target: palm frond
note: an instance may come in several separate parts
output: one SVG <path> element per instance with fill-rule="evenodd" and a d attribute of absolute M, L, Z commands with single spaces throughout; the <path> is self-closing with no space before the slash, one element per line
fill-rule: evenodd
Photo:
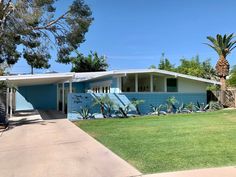
<path fill-rule="evenodd" d="M 207 43 L 202 43 L 206 45 L 207 45 L 217 52 L 218 55 L 221 55 L 221 52 L 215 47 Z"/>
<path fill-rule="evenodd" d="M 235 48 L 234 46 L 236 45 L 236 41 L 232 39 L 235 37 L 234 34 L 235 33 L 232 33 L 228 35 L 227 34 L 223 35 L 223 36 L 219 34 L 217 34 L 215 38 L 211 36 L 207 36 L 207 38 L 211 43 L 212 44 L 208 44 L 204 43 L 216 51 L 219 56 L 221 56 L 225 57 Z"/>

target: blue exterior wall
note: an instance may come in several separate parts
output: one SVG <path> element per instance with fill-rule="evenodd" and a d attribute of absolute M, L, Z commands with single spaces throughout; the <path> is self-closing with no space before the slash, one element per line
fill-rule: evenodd
<path fill-rule="evenodd" d="M 74 82 L 73 81 L 72 86 L 75 90 L 76 93 L 84 93 L 85 91 L 85 87 L 86 83 L 84 82 Z M 65 88 L 69 88 L 69 83 L 65 83 L 64 86 Z"/>
<path fill-rule="evenodd" d="M 124 100 L 126 105 L 128 99 L 130 103 L 133 99 L 143 100 L 145 101 L 144 103 L 140 105 L 140 110 L 142 114 L 146 114 L 150 113 L 150 105 L 152 105 L 157 106 L 161 104 L 165 104 L 167 99 L 172 96 L 173 96 L 178 100 L 179 104 L 186 103 L 186 104 L 192 102 L 196 104 L 197 102 L 202 103 L 206 103 L 207 101 L 207 97 L 206 93 L 116 93 Z M 87 107 L 90 111 L 90 113 L 99 113 L 99 107 L 97 106 L 93 106 L 94 99 L 92 95 L 93 94 L 86 93 L 82 94 L 78 93 L 73 93 L 68 95 L 68 119 L 71 120 L 75 120 L 79 118 L 78 113 L 75 112 L 79 112 L 81 108 Z M 115 95 L 117 94 L 108 94 L 111 99 L 112 95 Z M 99 93 L 95 95 L 99 96 Z"/>
<path fill-rule="evenodd" d="M 98 84 L 102 82 L 110 81 L 111 83 L 111 93 L 115 93 L 117 89 L 117 78 L 113 77 L 105 77 L 107 78 L 97 79 L 92 81 L 88 81 L 84 82 L 84 91 L 90 89 L 91 89 L 92 85 L 98 83 Z M 76 92 L 79 93 L 85 93 L 83 92 Z"/>
<path fill-rule="evenodd" d="M 73 94 L 68 94 L 68 98 L 67 104 L 68 102 L 67 109 L 67 118 L 70 120 L 75 120 L 80 119 L 79 116 L 78 112 L 83 108 L 88 108 L 91 114 L 92 113 L 99 113 L 99 107 L 97 104 L 95 107 L 94 103 L 94 99 L 92 95 L 93 94 L 87 93 L 71 93 Z"/>
<path fill-rule="evenodd" d="M 27 110 L 33 110 L 34 108 L 32 104 L 20 93 L 18 92 L 20 91 L 16 91 L 16 111 Z"/>
<path fill-rule="evenodd" d="M 36 109 L 43 109 L 41 110 L 54 109 L 54 111 L 57 107 L 56 103 L 57 97 L 57 88 L 56 84 L 51 84 L 49 85 L 41 85 L 29 86 L 19 87 L 18 90 L 19 93 L 17 93 L 16 98 L 16 110 L 28 110 L 33 108 Z"/>
<path fill-rule="evenodd" d="M 150 112 L 150 105 L 157 106 L 161 104 L 166 104 L 166 100 L 170 97 L 174 96 L 177 100 L 179 104 L 183 104 L 181 103 L 187 104 L 191 102 L 195 103 L 196 104 L 197 102 L 206 104 L 207 100 L 207 94 L 205 93 L 122 93 L 130 100 L 136 99 L 140 100 L 144 100 L 145 101 L 144 103 L 140 105 L 140 109 L 141 113 L 146 114 Z"/>

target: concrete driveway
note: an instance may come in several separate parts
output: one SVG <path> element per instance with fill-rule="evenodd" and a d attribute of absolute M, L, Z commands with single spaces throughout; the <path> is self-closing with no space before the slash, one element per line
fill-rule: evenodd
<path fill-rule="evenodd" d="M 15 126 L 13 126 L 8 130 L 0 133 L 0 176 L 7 177 L 118 177 L 139 176 L 141 173 L 125 161 L 98 142 L 89 136 L 84 132 L 66 119 L 44 120 L 38 115 L 24 116 L 16 119 Z"/>

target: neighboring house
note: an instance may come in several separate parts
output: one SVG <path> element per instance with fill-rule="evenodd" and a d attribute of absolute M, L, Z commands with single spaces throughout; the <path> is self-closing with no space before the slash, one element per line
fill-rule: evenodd
<path fill-rule="evenodd" d="M 141 105 L 141 112 L 145 113 L 149 112 L 150 104 L 157 105 L 165 103 L 166 99 L 171 96 L 175 96 L 179 102 L 184 103 L 195 102 L 206 103 L 207 99 L 206 90 L 207 86 L 212 84 L 216 85 L 220 85 L 220 82 L 215 81 L 177 73 L 173 72 L 156 69 L 135 69 L 131 70 L 122 70 L 102 72 L 76 73 L 58 73 L 34 75 L 1 76 L 0 80 L 7 80 L 17 87 L 17 92 L 10 93 L 10 104 L 14 111 L 28 110 L 33 109 L 47 109 L 58 110 L 67 112 L 68 107 L 68 117 L 72 119 L 76 118 L 73 112 L 84 106 L 88 106 L 92 107 L 91 99 L 104 93 L 109 93 L 112 99 L 123 104 L 133 99 L 141 99 L 145 101 L 145 103 Z M 90 108 L 95 112 L 96 108 Z M 73 93 L 69 95 L 68 99 L 67 97 L 68 93 Z M 87 97 L 90 99 L 86 101 Z"/>

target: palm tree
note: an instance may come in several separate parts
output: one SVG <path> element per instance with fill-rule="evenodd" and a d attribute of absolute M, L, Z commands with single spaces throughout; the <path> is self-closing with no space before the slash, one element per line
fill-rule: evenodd
<path fill-rule="evenodd" d="M 108 65 L 106 61 L 106 57 L 104 56 L 100 56 L 100 58 L 96 52 L 92 52 L 87 56 L 82 55 L 84 54 L 78 54 L 77 57 L 73 58 L 72 61 L 73 66 L 72 67 L 72 72 L 89 72 L 102 71 L 106 71 L 106 70 L 108 67 Z"/>
<path fill-rule="evenodd" d="M 204 43 L 209 46 L 216 51 L 219 56 L 219 58 L 216 65 L 216 72 L 217 74 L 220 78 L 221 86 L 221 90 L 224 91 L 226 90 L 226 76 L 230 75 L 229 74 L 229 70 L 230 66 L 226 58 L 228 54 L 230 54 L 232 50 L 236 47 L 236 41 L 232 39 L 236 36 L 233 35 L 235 34 L 233 33 L 229 35 L 226 34 L 223 36 L 219 34 L 216 35 L 216 38 L 215 38 L 211 36 L 207 36 L 207 38 L 210 42 L 212 44 Z"/>

